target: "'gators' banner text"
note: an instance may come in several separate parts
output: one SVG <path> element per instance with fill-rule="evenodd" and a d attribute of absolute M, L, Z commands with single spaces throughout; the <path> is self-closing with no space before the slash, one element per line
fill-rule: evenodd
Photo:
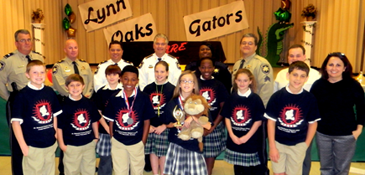
<path fill-rule="evenodd" d="M 132 11 L 130 5 L 129 0 L 95 0 L 80 5 L 78 6 L 80 13 L 81 18 L 85 29 L 89 32 L 106 26 L 121 20 L 132 16 Z"/>
<path fill-rule="evenodd" d="M 248 28 L 248 24 L 245 10 L 243 1 L 236 1 L 229 4 L 208 10 L 190 15 L 184 17 L 185 30 L 188 41 L 201 41 L 217 37 Z"/>
<path fill-rule="evenodd" d="M 155 23 L 151 14 L 147 12 L 147 14 L 141 16 L 133 19 L 104 28 L 104 35 L 108 44 L 113 40 L 116 40 L 121 42 L 142 41 L 152 41 L 155 35 L 157 34 L 156 27 Z"/>

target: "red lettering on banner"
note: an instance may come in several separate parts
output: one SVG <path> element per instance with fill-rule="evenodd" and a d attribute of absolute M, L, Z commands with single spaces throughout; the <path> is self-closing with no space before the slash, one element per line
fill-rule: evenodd
<path fill-rule="evenodd" d="M 180 51 L 186 50 L 185 45 L 188 43 L 186 42 L 182 42 L 184 43 L 176 44 L 168 45 L 167 48 L 166 53 L 176 53 Z"/>

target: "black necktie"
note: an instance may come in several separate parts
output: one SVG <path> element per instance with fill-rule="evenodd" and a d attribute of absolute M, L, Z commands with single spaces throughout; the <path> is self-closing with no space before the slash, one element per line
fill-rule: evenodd
<path fill-rule="evenodd" d="M 161 58 L 158 58 L 158 62 L 162 61 L 161 60 Z"/>
<path fill-rule="evenodd" d="M 26 55 L 26 57 L 28 61 L 28 64 L 31 60 L 29 55 Z"/>
<path fill-rule="evenodd" d="M 72 63 L 74 67 L 74 70 L 75 74 L 79 74 L 79 71 L 75 61 L 72 62 Z"/>
<path fill-rule="evenodd" d="M 239 69 L 243 68 L 243 67 L 245 60 L 243 58 L 239 67 Z"/>

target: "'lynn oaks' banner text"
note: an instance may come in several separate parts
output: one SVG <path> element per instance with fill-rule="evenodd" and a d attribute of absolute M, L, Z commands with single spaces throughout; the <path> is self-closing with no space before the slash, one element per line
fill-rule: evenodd
<path fill-rule="evenodd" d="M 236 1 L 229 4 L 208 10 L 190 15 L 184 17 L 185 30 L 188 41 L 201 41 L 217 37 L 231 33 L 248 28 L 248 24 L 245 10 L 243 1 Z"/>
<path fill-rule="evenodd" d="M 85 29 L 89 32 L 106 26 L 124 19 L 132 16 L 132 11 L 130 5 L 129 0 L 95 0 L 80 5 L 78 6 L 80 13 L 81 18 Z"/>
<path fill-rule="evenodd" d="M 142 41 L 152 41 L 154 37 L 157 33 L 156 29 L 156 25 L 151 14 L 149 13 L 146 14 L 136 18 L 131 19 L 127 21 L 113 25 L 103 29 L 105 38 L 106 38 L 107 43 L 109 43 L 113 40 L 116 40 L 121 42 Z"/>

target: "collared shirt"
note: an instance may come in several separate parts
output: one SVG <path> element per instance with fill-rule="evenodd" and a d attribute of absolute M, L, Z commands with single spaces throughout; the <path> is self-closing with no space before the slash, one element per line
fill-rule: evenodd
<path fill-rule="evenodd" d="M 100 88 L 107 84 L 106 76 L 105 72 L 106 68 L 110 65 L 115 65 L 115 61 L 114 63 L 110 58 L 109 60 L 102 62 L 99 64 L 97 70 L 95 71 L 94 78 L 94 87 L 95 91 L 96 91 Z M 121 59 L 117 64 L 120 68 L 122 71 L 124 67 L 128 65 L 132 65 L 133 67 L 133 63 L 125 61 L 126 60 Z"/>
<path fill-rule="evenodd" d="M 238 90 L 237 89 L 237 94 L 242 97 L 246 97 L 247 98 L 252 92 L 250 88 L 243 94 Z"/>
<path fill-rule="evenodd" d="M 168 78 L 169 82 L 176 86 L 179 77 L 181 73 L 181 70 L 177 59 L 171 55 L 165 53 L 162 57 L 158 57 L 155 53 L 153 54 L 148 56 L 144 58 L 139 66 L 139 86 L 141 90 L 142 91 L 146 85 L 147 85 L 155 81 L 154 67 L 158 61 L 158 58 L 161 58 L 161 60 L 167 62 L 169 66 L 169 74 Z"/>
<path fill-rule="evenodd" d="M 254 54 L 246 58 L 243 67 L 250 70 L 254 76 L 257 84 L 257 93 L 261 98 L 262 99 L 265 106 L 273 93 L 274 87 L 273 71 L 272 67 L 268 61 L 264 58 L 254 53 Z M 234 83 L 234 77 L 240 66 L 242 58 L 236 62 L 233 67 L 232 78 L 232 83 Z"/>
<path fill-rule="evenodd" d="M 17 50 L 15 50 L 15 51 L 4 56 L 0 61 L 0 97 L 6 100 L 8 100 L 9 96 L 9 91 L 13 91 L 12 86 L 11 88 L 11 83 L 15 82 L 17 86 L 18 90 L 20 90 L 26 86 L 29 81 L 25 75 L 26 70 L 26 66 L 28 62 L 28 60 L 25 55 L 21 53 Z M 32 50 L 29 54 L 31 60 L 39 60 L 43 62 L 45 62 L 44 61 L 43 57 L 39 54 L 33 51 Z"/>
<path fill-rule="evenodd" d="M 301 89 L 298 93 L 293 93 L 290 89 L 288 84 L 286 87 L 286 90 L 291 94 L 295 94 L 293 95 L 298 94 L 299 94 L 303 92 L 303 86 Z"/>
<path fill-rule="evenodd" d="M 53 88 L 58 91 L 60 95 L 64 96 L 68 96 L 68 91 L 66 88 L 65 81 L 68 76 L 75 73 L 74 70 L 74 66 L 72 62 L 74 62 L 72 60 L 67 57 L 54 64 L 53 69 L 52 77 L 53 83 Z M 93 74 L 89 65 L 86 61 L 77 59 L 75 60 L 77 67 L 78 67 L 80 76 L 83 78 L 85 86 L 83 93 L 84 96 L 90 98 L 93 93 Z"/>
<path fill-rule="evenodd" d="M 38 88 L 31 84 L 31 82 L 28 82 L 27 86 L 32 89 L 35 90 L 42 90 L 44 87 L 44 85 L 43 82 L 40 88 Z"/>
<path fill-rule="evenodd" d="M 123 87 L 121 83 L 118 83 L 115 89 L 112 89 L 109 84 L 108 82 L 104 87 L 103 90 L 112 90 L 123 89 Z"/>

